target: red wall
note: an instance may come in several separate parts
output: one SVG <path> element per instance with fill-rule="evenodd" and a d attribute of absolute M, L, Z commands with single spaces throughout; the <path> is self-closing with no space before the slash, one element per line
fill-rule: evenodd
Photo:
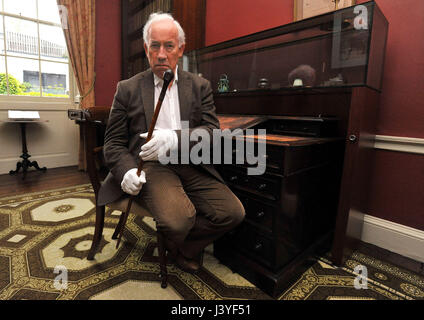
<path fill-rule="evenodd" d="M 210 45 L 227 40 L 292 22 L 293 16 L 293 0 L 268 0 L 264 1 L 252 0 L 207 0 L 206 11 L 206 26 L 205 45 Z"/>
<path fill-rule="evenodd" d="M 424 155 L 414 155 L 406 153 L 382 150 L 375 150 L 375 168 L 371 180 L 371 197 L 368 212 L 374 216 L 418 229 L 424 230 L 424 217 L 423 213 L 424 203 Z"/>
<path fill-rule="evenodd" d="M 424 138 L 424 31 L 424 1 L 406 0 L 399 1 L 391 0 L 378 0 L 378 4 L 389 21 L 389 30 L 381 106 L 379 133 L 385 135 L 402 136 Z"/>
<path fill-rule="evenodd" d="M 96 106 L 111 106 L 113 97 L 116 90 L 116 86 L 121 77 L 121 31 L 120 0 L 96 0 L 96 54 L 95 69 L 96 75 L 95 94 Z"/>

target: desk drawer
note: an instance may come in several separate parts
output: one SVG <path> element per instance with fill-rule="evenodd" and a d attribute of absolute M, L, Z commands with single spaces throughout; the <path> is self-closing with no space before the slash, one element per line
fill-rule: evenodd
<path fill-rule="evenodd" d="M 275 261 L 275 247 L 272 240 L 262 235 L 256 231 L 254 227 L 244 222 L 239 227 L 228 234 L 227 239 L 232 243 L 240 250 L 247 254 L 257 261 L 269 266 L 273 266 Z"/>
<path fill-rule="evenodd" d="M 258 143 L 255 143 L 254 148 L 254 152 L 252 155 L 252 150 L 248 150 L 248 148 L 243 148 L 243 150 L 239 151 L 235 142 L 233 142 L 232 147 L 232 155 L 231 164 L 236 164 L 239 153 L 244 156 L 243 160 L 245 165 L 255 168 L 259 166 L 257 162 L 262 162 L 265 163 L 266 167 L 274 170 L 279 172 L 283 172 L 284 166 L 284 154 L 285 152 L 284 147 L 279 147 L 273 146 L 269 144 L 266 145 L 265 154 L 259 154 L 258 149 Z M 249 164 L 248 159 L 258 161 L 253 164 Z M 225 152 L 225 150 L 222 151 Z"/>
<path fill-rule="evenodd" d="M 242 203 L 245 209 L 246 213 L 246 219 L 251 221 L 259 225 L 265 231 L 271 234 L 273 229 L 273 216 L 278 212 L 278 208 L 271 206 L 265 204 L 241 192 L 235 192 L 235 193 Z"/>
<path fill-rule="evenodd" d="M 285 148 L 281 147 L 276 147 L 271 145 L 267 145 L 266 152 L 265 156 L 264 157 L 266 160 L 266 166 L 280 172 L 284 172 L 284 156 L 286 151 Z"/>
<path fill-rule="evenodd" d="M 218 240 L 219 247 L 223 250 L 236 250 L 246 256 L 274 270 L 277 270 L 285 265 L 297 256 L 301 252 L 296 244 L 274 236 L 270 237 L 267 236 L 257 228 L 246 221 L 244 221 L 241 225 L 234 230 L 230 231 L 227 235 Z"/>
<path fill-rule="evenodd" d="M 224 149 L 224 160 L 220 163 L 238 165 L 242 164 L 249 167 L 261 169 L 265 167 L 267 172 L 273 172 L 286 176 L 294 173 L 297 171 L 302 170 L 332 161 L 343 154 L 344 146 L 342 139 L 334 140 L 330 140 L 327 138 L 302 138 L 312 140 L 304 144 L 290 144 L 289 142 L 285 145 L 266 144 L 265 153 L 262 149 L 260 155 L 258 151 L 258 143 L 255 142 L 254 149 L 250 148 L 244 148 L 245 150 L 238 150 L 236 143 L 233 141 L 231 159 L 226 158 L 226 154 Z M 286 137 L 286 139 L 293 139 L 297 137 Z M 253 164 L 247 161 L 255 161 Z M 253 152 L 253 155 L 248 155 Z"/>
<path fill-rule="evenodd" d="M 266 198 L 272 200 L 278 200 L 280 196 L 281 177 L 264 174 L 259 176 L 247 175 L 247 170 L 246 168 L 231 166 L 221 166 L 220 172 L 225 180 L 229 185 L 230 187 L 252 193 Z"/>

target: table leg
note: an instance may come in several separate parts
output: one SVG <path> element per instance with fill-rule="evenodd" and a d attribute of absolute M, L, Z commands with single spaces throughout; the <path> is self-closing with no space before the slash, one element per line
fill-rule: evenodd
<path fill-rule="evenodd" d="M 23 178 L 21 179 L 25 179 L 27 171 L 29 167 L 34 167 L 38 170 L 46 172 L 47 168 L 46 167 L 40 168 L 37 162 L 38 161 L 31 161 L 27 160 L 32 156 L 28 154 L 26 136 L 26 123 L 20 123 L 21 130 L 22 148 L 22 155 L 20 156 L 23 160 L 22 161 L 17 163 L 16 170 L 14 171 L 12 170 L 8 173 L 11 174 L 18 173 L 21 167 L 23 171 Z"/>
<path fill-rule="evenodd" d="M 11 170 L 10 169 L 9 174 L 11 174 L 11 175 L 18 172 L 22 166 L 22 162 L 17 162 L 16 166 L 16 170 Z"/>

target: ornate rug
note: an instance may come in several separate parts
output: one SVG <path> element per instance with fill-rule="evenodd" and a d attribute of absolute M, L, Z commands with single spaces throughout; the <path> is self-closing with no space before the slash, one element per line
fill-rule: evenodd
<path fill-rule="evenodd" d="M 94 261 L 88 261 L 86 257 L 91 244 L 95 218 L 94 195 L 89 184 L 74 187 L 5 198 L 0 198 L 0 300 L 16 300 L 20 299 L 41 300 L 202 300 L 237 299 L 271 300 L 272 298 L 239 275 L 220 263 L 213 255 L 212 245 L 206 249 L 202 269 L 195 275 L 184 272 L 172 264 L 168 264 L 169 284 L 166 289 L 161 289 L 158 274 L 159 270 L 153 220 L 130 215 L 120 248 L 115 250 L 116 240 L 110 239 L 121 213 L 107 209 L 103 237 L 99 251 Z M 317 257 L 316 262 L 277 299 L 284 300 L 366 299 L 387 300 L 407 300 L 424 299 L 424 277 L 355 251 L 342 268 L 336 268 L 324 257 Z M 357 273 L 357 265 L 366 267 L 367 273 Z"/>

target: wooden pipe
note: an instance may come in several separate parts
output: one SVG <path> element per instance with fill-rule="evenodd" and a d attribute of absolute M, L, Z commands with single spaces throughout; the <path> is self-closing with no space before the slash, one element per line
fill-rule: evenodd
<path fill-rule="evenodd" d="M 164 81 L 160 95 L 157 103 L 155 109 L 148 131 L 147 139 L 146 139 L 145 143 L 149 142 L 152 136 L 162 104 L 164 98 L 168 87 L 174 77 L 174 75 L 171 69 L 169 69 L 164 72 L 163 79 Z M 116 243 L 116 248 L 118 248 L 120 243 L 123 232 L 132 204 L 132 203 L 136 196 L 130 196 L 127 206 L 126 211 L 121 214 L 125 214 L 124 215 L 122 223 L 120 227 L 117 244 Z M 144 161 L 140 158 L 137 170 L 137 175 L 140 176 L 144 163 Z"/>

